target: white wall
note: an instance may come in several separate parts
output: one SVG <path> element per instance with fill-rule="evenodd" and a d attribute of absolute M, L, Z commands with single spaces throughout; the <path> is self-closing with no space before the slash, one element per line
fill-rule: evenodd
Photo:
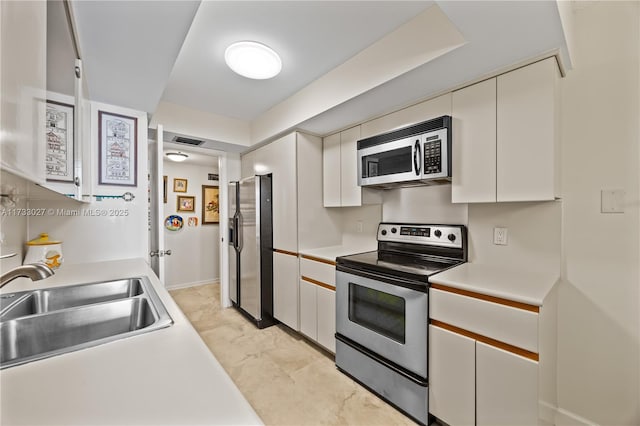
<path fill-rule="evenodd" d="M 27 234 L 28 220 L 26 215 L 0 215 L 0 254 L 4 255 L 16 253 L 16 256 L 0 260 L 0 270 L 3 272 L 15 267 L 21 265 L 26 253 L 24 244 L 27 240 Z M 0 173 L 0 192 L 3 194 L 8 194 L 15 190 L 22 194 L 26 193 L 27 182 L 23 179 L 2 170 Z M 3 198 L 0 203 L 2 209 L 21 208 L 27 208 L 27 203 L 23 196 L 19 198 L 14 204 Z"/>
<path fill-rule="evenodd" d="M 168 193 L 167 202 L 164 206 L 164 217 L 175 214 L 182 216 L 184 220 L 184 227 L 178 231 L 171 231 L 163 229 L 165 240 L 165 250 L 172 250 L 172 255 L 165 257 L 165 287 L 174 288 L 214 282 L 220 280 L 220 224 L 214 224 L 202 225 L 202 185 L 218 186 L 218 181 L 208 181 L 208 173 L 218 173 L 217 157 L 212 157 L 211 166 L 197 165 L 167 161 L 163 163 L 164 173 L 168 178 Z M 178 195 L 195 196 L 195 212 L 177 212 L 177 199 Z M 177 193 L 173 191 L 173 178 L 182 178 L 188 180 L 187 193 Z M 194 227 L 188 227 L 188 217 L 198 217 L 198 225 Z"/>
<path fill-rule="evenodd" d="M 640 302 L 639 151 L 639 106 L 640 2 L 578 2 L 573 17 L 573 69 L 562 82 L 563 203 L 564 207 L 563 228 L 563 282 L 560 288 L 558 344 L 559 348 L 558 383 L 560 414 L 558 424 L 575 424 L 577 417 L 594 423 L 610 425 L 640 425 L 640 331 L 639 322 Z M 624 214 L 600 214 L 600 193 L 601 189 L 623 189 L 626 193 Z"/>
<path fill-rule="evenodd" d="M 383 191 L 383 206 L 382 217 L 384 221 L 397 222 L 443 224 L 468 224 L 468 211 L 467 204 L 452 204 L 451 199 L 451 185 L 440 185 L 436 186 L 425 186 L 409 188 L 399 188 Z"/>
<path fill-rule="evenodd" d="M 48 232 L 52 238 L 62 240 L 64 263 L 72 264 L 130 258 L 148 258 L 148 235 L 147 122 L 147 113 L 100 103 L 91 103 L 91 140 L 83 146 L 91 149 L 92 194 L 97 195 L 121 195 L 127 192 L 134 193 L 135 199 L 129 203 L 121 199 L 106 199 L 98 202 L 94 197 L 90 203 L 80 204 L 70 200 L 52 201 L 30 201 L 29 206 L 33 208 L 53 209 L 54 213 L 39 217 L 30 218 L 28 226 L 28 239 L 32 239 L 42 232 Z M 137 166 L 138 174 L 136 187 L 98 185 L 98 110 L 100 110 L 137 118 Z M 58 209 L 80 212 L 79 216 L 59 214 Z M 104 215 L 85 215 L 85 212 L 97 212 L 105 212 Z"/>

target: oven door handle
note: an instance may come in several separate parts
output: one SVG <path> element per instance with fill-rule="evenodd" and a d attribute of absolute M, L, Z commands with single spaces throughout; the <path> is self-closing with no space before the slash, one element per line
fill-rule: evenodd
<path fill-rule="evenodd" d="M 420 176 L 421 160 L 420 162 L 421 156 L 421 149 L 420 140 L 415 141 L 414 149 L 414 153 L 413 158 L 415 175 Z"/>

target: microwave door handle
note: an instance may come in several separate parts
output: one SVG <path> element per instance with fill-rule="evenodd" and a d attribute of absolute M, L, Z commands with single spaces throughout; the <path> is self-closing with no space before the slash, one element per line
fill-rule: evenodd
<path fill-rule="evenodd" d="M 415 142 L 414 149 L 414 155 L 413 159 L 414 163 L 414 169 L 417 176 L 421 175 L 420 174 L 421 163 L 420 158 L 421 160 L 421 149 L 420 142 L 419 140 Z"/>

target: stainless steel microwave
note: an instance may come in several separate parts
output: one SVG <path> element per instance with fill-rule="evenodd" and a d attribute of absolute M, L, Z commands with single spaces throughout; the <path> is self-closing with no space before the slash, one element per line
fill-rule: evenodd
<path fill-rule="evenodd" d="M 358 172 L 358 185 L 365 187 L 390 188 L 447 183 L 451 182 L 451 116 L 443 116 L 438 118 L 387 133 L 359 140 L 357 144 Z"/>

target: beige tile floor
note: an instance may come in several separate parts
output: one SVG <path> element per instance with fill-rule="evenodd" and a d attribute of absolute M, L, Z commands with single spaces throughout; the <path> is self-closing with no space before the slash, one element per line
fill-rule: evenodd
<path fill-rule="evenodd" d="M 171 295 L 191 322 L 211 351 L 227 372 L 266 425 L 414 425 L 411 420 L 337 370 L 332 356 L 282 325 L 259 330 L 234 309 L 221 309 L 219 301 L 219 285 L 212 284 L 171 291 Z"/>

